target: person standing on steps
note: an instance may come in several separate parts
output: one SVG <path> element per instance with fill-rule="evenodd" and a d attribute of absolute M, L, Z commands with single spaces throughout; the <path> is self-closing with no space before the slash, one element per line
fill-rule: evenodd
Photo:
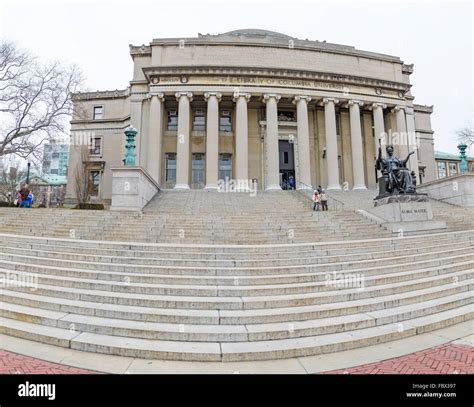
<path fill-rule="evenodd" d="M 327 196 L 324 189 L 323 188 L 320 196 L 322 209 L 323 211 L 327 211 L 328 209 L 327 200 Z"/>
<path fill-rule="evenodd" d="M 21 201 L 21 207 L 27 207 L 28 205 L 28 199 L 30 192 L 29 187 L 28 189 L 28 184 L 24 184 L 22 188 L 20 189 Z"/>
<path fill-rule="evenodd" d="M 319 211 L 320 199 L 319 195 L 317 190 L 314 190 L 313 199 L 313 211 Z"/>

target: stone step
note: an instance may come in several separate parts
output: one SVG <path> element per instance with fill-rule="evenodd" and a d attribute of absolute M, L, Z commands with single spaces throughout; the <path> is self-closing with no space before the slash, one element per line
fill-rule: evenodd
<path fill-rule="evenodd" d="M 133 306 L 76 300 L 39 295 L 35 291 L 25 292 L 4 290 L 0 289 L 0 300 L 5 303 L 21 305 L 59 312 L 136 321 L 158 322 L 184 324 L 220 324 L 224 325 L 269 323 L 302 321 L 310 319 L 326 318 L 363 312 L 369 312 L 431 300 L 472 290 L 474 286 L 474 279 L 466 279 L 453 284 L 439 286 L 372 298 L 305 306 L 282 308 L 239 310 L 205 310 L 162 308 L 152 308 L 141 306 Z"/>
<path fill-rule="evenodd" d="M 308 337 L 248 342 L 203 342 L 169 341 L 125 337 L 76 331 L 19 321 L 0 317 L 0 333 L 78 350 L 141 358 L 155 358 L 168 360 L 209 361 L 236 361 L 263 360 L 307 356 L 351 349 L 403 338 L 445 327 L 472 319 L 474 315 L 473 305 L 469 304 L 464 306 L 408 320 L 401 323 L 395 323 L 359 329 L 347 332 L 332 333 Z"/>
<path fill-rule="evenodd" d="M 7 304 L 0 311 L 0 317 L 82 332 L 147 339 L 179 341 L 212 342 L 230 342 L 261 341 L 313 336 L 347 331 L 398 322 L 474 303 L 474 297 L 469 293 L 461 293 L 447 297 L 390 309 L 335 317 L 285 323 L 276 323 L 241 325 L 172 324 L 166 323 L 143 322 L 70 314 L 44 310 L 29 307 Z"/>
<path fill-rule="evenodd" d="M 444 253 L 448 255 L 458 252 L 468 252 L 472 249 L 469 240 L 459 242 L 419 248 L 405 248 L 388 252 L 386 251 L 333 256 L 316 255 L 311 252 L 301 252 L 300 256 L 295 258 L 279 257 L 253 259 L 193 258 L 184 259 L 177 255 L 173 258 L 163 256 L 147 257 L 150 253 L 145 252 L 143 256 L 124 256 L 124 254 L 135 254 L 128 251 L 116 251 L 106 254 L 86 254 L 82 252 L 60 251 L 52 251 L 48 245 L 32 245 L 28 244 L 28 248 L 21 248 L 0 243 L 0 257 L 2 252 L 11 254 L 3 258 L 12 260 L 13 256 L 28 256 L 43 260 L 48 258 L 52 261 L 62 260 L 89 263 L 124 263 L 128 265 L 142 265 L 183 266 L 187 267 L 191 266 L 226 267 L 259 267 L 312 264 L 347 263 L 349 259 L 352 263 L 362 261 L 377 260 L 388 263 L 390 259 L 417 255 L 418 261 L 427 256 L 440 257 Z"/>
<path fill-rule="evenodd" d="M 64 281 L 49 279 L 50 283 L 55 281 L 56 285 L 38 283 L 34 285 L 33 290 L 39 295 L 85 301 L 126 305 L 141 305 L 147 307 L 170 308 L 205 309 L 211 310 L 273 308 L 294 307 L 338 302 L 382 296 L 448 284 L 457 284 L 461 281 L 470 280 L 474 274 L 474 268 L 449 272 L 446 265 L 444 268 L 445 274 L 414 279 L 409 279 L 361 288 L 347 288 L 321 291 L 317 292 L 311 291 L 311 287 L 304 292 L 284 294 L 280 291 L 275 295 L 271 294 L 255 296 L 237 296 L 230 289 L 220 290 L 207 288 L 207 291 L 193 287 L 180 286 L 174 291 L 168 287 L 164 291 L 169 294 L 150 294 L 139 292 L 127 292 L 127 287 L 122 286 L 122 290 L 111 291 L 102 285 L 103 291 L 96 285 L 91 288 L 82 288 L 74 286 L 70 286 Z M 12 291 L 29 292 L 30 288 L 26 286 L 12 284 L 8 289 Z M 148 291 L 161 291 L 156 287 L 150 287 Z M 232 294 L 227 297 L 223 293 Z M 170 293 L 176 292 L 177 296 Z"/>
<path fill-rule="evenodd" d="M 365 276 L 384 275 L 401 271 L 407 271 L 460 263 L 471 264 L 474 260 L 474 253 L 467 249 L 461 248 L 448 251 L 394 257 L 388 266 L 378 259 L 361 260 L 350 262 L 339 262 L 315 264 L 241 267 L 180 266 L 152 264 L 151 265 L 89 262 L 20 255 L 8 255 L 0 254 L 0 269 L 8 270 L 36 272 L 41 274 L 62 275 L 76 275 L 95 280 L 120 281 L 132 282 L 132 280 L 175 279 L 176 282 L 200 281 L 211 285 L 217 280 L 230 285 L 241 286 L 243 281 L 247 281 L 262 284 L 264 279 L 290 279 L 307 278 L 323 281 L 328 279 L 334 273 L 358 273 Z"/>

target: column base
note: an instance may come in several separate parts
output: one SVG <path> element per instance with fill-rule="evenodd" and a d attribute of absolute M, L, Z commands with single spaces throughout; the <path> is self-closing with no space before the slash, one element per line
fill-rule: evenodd
<path fill-rule="evenodd" d="M 188 184 L 176 184 L 173 189 L 180 190 L 190 190 L 190 188 Z"/>
<path fill-rule="evenodd" d="M 313 187 L 312 187 L 308 185 L 300 184 L 297 189 L 300 190 L 314 190 Z"/>
<path fill-rule="evenodd" d="M 282 190 L 281 186 L 278 184 L 273 184 L 275 185 L 270 185 L 265 188 L 266 191 L 278 190 Z"/>
<path fill-rule="evenodd" d="M 330 185 L 326 187 L 326 191 L 333 190 L 340 190 L 342 189 L 340 185 L 336 184 L 332 185 Z"/>
<path fill-rule="evenodd" d="M 354 185 L 352 189 L 353 190 L 367 190 L 367 187 L 364 185 Z"/>
<path fill-rule="evenodd" d="M 218 188 L 217 184 L 209 184 L 207 185 L 206 185 L 204 189 L 207 190 L 214 190 L 214 191 L 218 190 Z"/>

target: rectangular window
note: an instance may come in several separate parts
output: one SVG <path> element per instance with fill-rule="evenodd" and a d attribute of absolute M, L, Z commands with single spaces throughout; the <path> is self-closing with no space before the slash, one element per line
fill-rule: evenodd
<path fill-rule="evenodd" d="M 100 171 L 90 171 L 89 174 L 88 191 L 88 195 L 91 197 L 96 197 L 99 195 L 100 177 Z"/>
<path fill-rule="evenodd" d="M 287 151 L 285 151 L 284 154 L 284 164 L 288 164 L 289 162 L 289 155 Z"/>
<path fill-rule="evenodd" d="M 167 114 L 167 130 L 174 131 L 176 131 L 178 126 L 178 115 L 177 111 L 168 111 Z"/>
<path fill-rule="evenodd" d="M 103 117 L 103 106 L 94 106 L 93 109 L 93 119 L 95 120 L 102 119 Z"/>
<path fill-rule="evenodd" d="M 295 112 L 291 111 L 278 111 L 278 121 L 295 121 Z"/>
<path fill-rule="evenodd" d="M 449 175 L 451 176 L 456 175 L 458 171 L 457 170 L 457 164 L 455 163 L 449 163 Z"/>
<path fill-rule="evenodd" d="M 231 179 L 232 175 L 232 159 L 231 154 L 222 153 L 224 154 L 219 154 L 219 179 L 222 180 L 226 180 L 226 178 Z"/>
<path fill-rule="evenodd" d="M 90 143 L 89 154 L 92 156 L 99 156 L 101 155 L 102 139 L 101 137 L 93 137 L 95 138 L 91 138 Z"/>
<path fill-rule="evenodd" d="M 227 110 L 222 110 L 221 112 L 220 110 L 219 125 L 219 131 L 226 132 L 231 132 L 232 130 L 231 111 Z"/>
<path fill-rule="evenodd" d="M 176 153 L 167 153 L 165 156 L 165 178 L 166 182 L 176 182 Z"/>
<path fill-rule="evenodd" d="M 202 184 L 204 183 L 205 171 L 205 165 L 204 154 L 200 153 L 193 153 L 192 156 L 192 183 L 195 184 Z"/>
<path fill-rule="evenodd" d="M 205 125 L 206 127 L 205 118 L 205 114 L 204 110 L 196 110 L 194 111 L 193 120 L 193 130 L 196 131 L 205 131 Z"/>
<path fill-rule="evenodd" d="M 446 163 L 444 162 L 439 162 L 437 163 L 438 169 L 438 178 L 443 178 L 447 176 L 446 171 Z"/>

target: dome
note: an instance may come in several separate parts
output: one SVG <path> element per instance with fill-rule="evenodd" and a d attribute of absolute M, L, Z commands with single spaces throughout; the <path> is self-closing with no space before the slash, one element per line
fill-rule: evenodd
<path fill-rule="evenodd" d="M 231 31 L 224 33 L 218 35 L 227 36 L 250 36 L 267 37 L 267 36 L 279 38 L 284 39 L 292 39 L 293 37 L 280 33 L 272 31 L 259 29 L 241 29 L 237 30 Z"/>

